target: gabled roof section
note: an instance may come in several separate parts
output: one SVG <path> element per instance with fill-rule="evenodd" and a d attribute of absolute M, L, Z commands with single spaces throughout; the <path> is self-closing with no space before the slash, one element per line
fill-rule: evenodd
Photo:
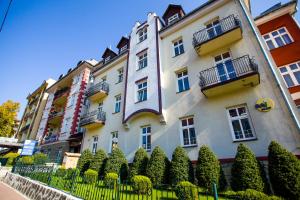
<path fill-rule="evenodd" d="M 103 58 L 107 58 L 105 57 L 111 56 L 111 58 L 116 57 L 114 56 L 118 56 L 117 55 L 114 51 L 109 48 L 106 48 L 106 49 L 103 54 L 102 57 Z"/>
<path fill-rule="evenodd" d="M 124 46 L 124 45 L 129 43 L 129 39 L 126 37 L 122 36 L 122 37 L 117 45 L 118 50 L 119 49 Z"/>
<path fill-rule="evenodd" d="M 173 4 L 169 4 L 167 8 L 162 17 L 166 22 L 165 18 L 167 18 L 167 17 L 171 11 L 176 10 L 181 10 L 185 16 L 185 13 L 181 5 Z"/>

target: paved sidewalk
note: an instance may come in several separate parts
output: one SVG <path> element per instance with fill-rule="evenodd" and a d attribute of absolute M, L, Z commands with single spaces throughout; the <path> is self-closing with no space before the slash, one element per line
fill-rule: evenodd
<path fill-rule="evenodd" d="M 3 200 L 27 200 L 27 198 L 23 196 L 18 192 L 12 188 L 8 186 L 4 183 L 0 182 L 0 199 Z"/>

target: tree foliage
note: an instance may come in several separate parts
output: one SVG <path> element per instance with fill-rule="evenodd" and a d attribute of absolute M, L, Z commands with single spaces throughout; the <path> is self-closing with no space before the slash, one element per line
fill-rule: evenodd
<path fill-rule="evenodd" d="M 83 151 L 80 156 L 77 164 L 77 168 L 80 170 L 80 174 L 83 175 L 85 171 L 89 169 L 91 161 L 92 161 L 93 157 L 93 156 L 92 152 L 88 149 L 87 149 Z"/>
<path fill-rule="evenodd" d="M 14 136 L 14 128 L 17 115 L 18 110 L 19 112 L 19 108 L 20 104 L 19 103 L 9 100 L 7 101 L 1 105 L 0 106 L 0 136 L 5 137 L 11 137 L 13 134 Z"/>
<path fill-rule="evenodd" d="M 99 176 L 103 176 L 104 174 L 104 168 L 107 157 L 106 153 L 103 149 L 99 149 L 95 154 L 90 164 L 90 169 L 94 170 L 98 172 Z"/>
<path fill-rule="evenodd" d="M 115 173 L 120 175 L 121 180 L 126 180 L 126 179 L 128 175 L 128 163 L 126 158 L 124 154 L 120 148 L 114 148 L 111 154 L 107 160 L 105 167 L 105 174 L 110 173 Z"/>
<path fill-rule="evenodd" d="M 131 169 L 131 174 L 130 172 L 131 178 L 137 175 L 146 175 L 146 170 L 149 159 L 148 155 L 145 149 L 143 148 L 139 148 L 136 152 L 134 157 Z"/>

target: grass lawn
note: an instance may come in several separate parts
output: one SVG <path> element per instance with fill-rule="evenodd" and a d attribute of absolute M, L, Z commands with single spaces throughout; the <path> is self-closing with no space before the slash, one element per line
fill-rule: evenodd
<path fill-rule="evenodd" d="M 98 181 L 97 183 L 89 184 L 83 183 L 82 179 L 74 180 L 74 181 L 64 179 L 60 177 L 55 177 L 53 176 L 51 181 L 50 186 L 64 191 L 70 193 L 73 181 L 74 183 L 71 194 L 78 197 L 89 200 L 100 199 L 106 200 L 107 199 L 116 199 L 118 194 L 122 200 L 153 200 L 151 199 L 158 200 L 173 200 L 178 199 L 173 191 L 166 189 L 161 190 L 159 189 L 153 189 L 151 195 L 139 195 L 133 192 L 131 186 L 124 184 L 120 184 L 119 193 L 117 189 L 110 189 L 104 186 L 102 181 Z M 213 200 L 214 197 L 199 193 L 198 200 Z M 225 199 L 219 198 L 221 200 Z"/>

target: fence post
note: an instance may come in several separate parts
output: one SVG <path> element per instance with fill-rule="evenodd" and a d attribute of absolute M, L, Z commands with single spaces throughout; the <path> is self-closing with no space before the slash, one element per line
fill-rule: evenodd
<path fill-rule="evenodd" d="M 218 200 L 217 186 L 216 183 L 213 183 L 213 188 L 214 200 Z"/>

